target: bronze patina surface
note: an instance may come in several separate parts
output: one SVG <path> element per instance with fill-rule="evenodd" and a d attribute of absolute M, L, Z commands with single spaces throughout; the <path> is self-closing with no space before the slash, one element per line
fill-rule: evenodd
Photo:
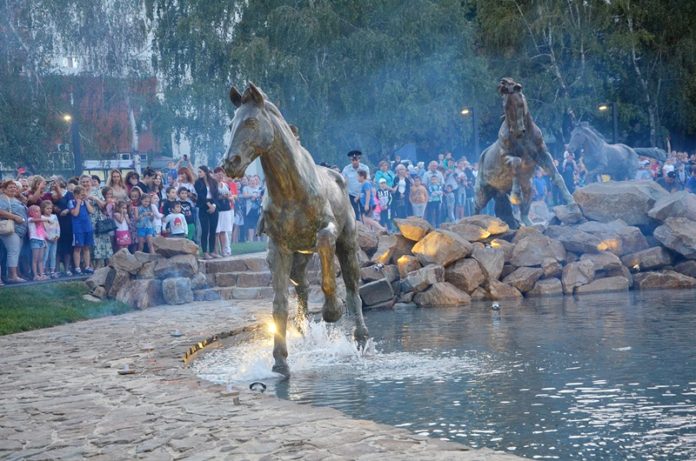
<path fill-rule="evenodd" d="M 358 250 L 355 218 L 343 177 L 335 171 L 316 165 L 308 151 L 301 144 L 275 105 L 254 84 L 249 84 L 243 94 L 231 87 L 230 98 L 236 109 L 231 125 L 231 143 L 223 162 L 224 169 L 233 178 L 241 177 L 250 163 L 259 157 L 266 177 L 267 194 L 264 200 L 260 226 L 270 239 L 267 261 L 272 273 L 272 283 L 274 290 L 273 315 L 276 326 L 273 354 L 275 362 L 272 370 L 290 376 L 287 361 L 286 333 L 288 313 L 288 286 L 291 279 L 299 299 L 299 316 L 304 317 L 307 312 L 308 284 L 306 277 L 306 267 L 313 253 L 319 253 L 322 274 L 321 283 L 325 298 L 322 313 L 325 322 L 337 322 L 344 312 L 344 301 L 337 298 L 334 262 L 334 254 L 338 259 L 346 289 L 346 305 L 354 312 L 356 325 L 354 336 L 362 347 L 368 338 L 368 331 L 362 315 L 362 302 L 358 292 L 359 275 Z"/>
<path fill-rule="evenodd" d="M 482 152 L 479 163 L 479 172 L 475 182 L 476 198 L 476 214 L 492 199 L 495 199 L 495 214 L 513 228 L 520 227 L 512 214 L 511 200 L 508 194 L 512 193 L 512 200 L 519 203 L 521 220 L 526 226 L 531 224 L 528 215 L 533 195 L 531 179 L 537 166 L 542 167 L 551 177 L 553 182 L 560 190 L 565 202 L 571 206 L 575 203 L 555 165 L 543 139 L 541 131 L 534 122 L 528 108 L 526 99 L 522 92 L 522 85 L 509 78 L 502 78 L 497 90 L 503 98 L 504 119 L 499 130 L 498 139 Z"/>

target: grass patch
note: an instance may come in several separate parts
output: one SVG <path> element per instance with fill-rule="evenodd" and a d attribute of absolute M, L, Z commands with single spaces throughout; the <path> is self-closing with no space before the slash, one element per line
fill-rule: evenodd
<path fill-rule="evenodd" d="M 90 291 L 83 281 L 34 285 L 23 287 L 4 288 L 0 297 L 0 335 L 5 335 L 89 319 L 125 313 L 135 309 L 114 300 L 103 301 L 98 303 L 85 300 L 81 297 Z"/>
<path fill-rule="evenodd" d="M 253 241 L 251 242 L 244 242 L 231 244 L 231 251 L 232 255 L 238 255 L 252 253 L 263 252 L 267 250 L 267 242 L 263 241 Z"/>

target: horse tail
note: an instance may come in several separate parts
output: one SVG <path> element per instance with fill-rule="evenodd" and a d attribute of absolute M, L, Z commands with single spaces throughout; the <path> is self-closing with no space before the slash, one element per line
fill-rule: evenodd
<path fill-rule="evenodd" d="M 656 147 L 640 147 L 638 148 L 633 148 L 637 155 L 652 158 L 662 162 L 666 160 L 668 154 L 664 150 Z"/>

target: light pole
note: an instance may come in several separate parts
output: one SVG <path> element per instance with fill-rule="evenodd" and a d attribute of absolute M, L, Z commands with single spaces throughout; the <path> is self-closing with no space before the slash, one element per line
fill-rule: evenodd
<path fill-rule="evenodd" d="M 463 107 L 460 113 L 464 117 L 472 116 L 472 129 L 474 156 L 474 160 L 479 154 L 479 141 L 478 126 L 477 113 L 473 107 Z"/>
<path fill-rule="evenodd" d="M 617 102 L 612 102 L 610 103 L 603 103 L 598 106 L 598 110 L 601 112 L 605 112 L 610 109 L 612 113 L 612 122 L 613 126 L 612 141 L 614 144 L 618 143 L 618 117 Z"/>

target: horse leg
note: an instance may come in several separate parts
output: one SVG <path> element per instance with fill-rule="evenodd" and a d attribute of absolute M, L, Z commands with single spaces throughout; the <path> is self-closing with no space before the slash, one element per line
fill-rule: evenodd
<path fill-rule="evenodd" d="M 475 184 L 475 208 L 474 212 L 476 215 L 480 214 L 482 209 L 486 206 L 492 197 L 489 187 L 481 185 L 478 179 Z"/>
<path fill-rule="evenodd" d="M 506 155 L 505 160 L 506 164 L 511 168 L 512 180 L 512 186 L 510 196 L 510 200 L 513 205 L 520 205 L 521 201 L 521 188 L 520 183 L 518 177 L 518 171 L 521 164 L 521 158 L 514 156 L 510 155 Z"/>
<path fill-rule="evenodd" d="M 321 282 L 325 300 L 322 309 L 322 316 L 325 322 L 335 322 L 339 320 L 343 313 L 343 308 L 336 296 L 336 287 L 334 259 L 337 235 L 335 223 L 330 223 L 326 227 L 320 230 L 317 236 L 317 247 L 321 264 Z"/>
<path fill-rule="evenodd" d="M 519 222 L 514 218 L 511 204 L 507 194 L 503 193 L 499 193 L 495 198 L 495 215 L 502 220 L 508 224 L 511 229 L 519 229 Z"/>
<path fill-rule="evenodd" d="M 286 334 L 288 311 L 288 283 L 292 260 L 292 253 L 282 252 L 271 239 L 269 243 L 267 262 L 272 272 L 272 285 L 274 290 L 273 311 L 273 318 L 275 325 L 273 356 L 276 361 L 271 370 L 287 377 L 291 376 L 287 361 L 287 354 Z"/>
<path fill-rule="evenodd" d="M 308 303 L 309 285 L 307 281 L 306 270 L 308 263 L 312 259 L 312 254 L 295 253 L 293 256 L 292 266 L 290 276 L 291 281 L 294 287 L 298 300 L 298 310 L 295 317 L 295 324 L 298 330 L 302 331 L 303 324 L 308 315 Z"/>
<path fill-rule="evenodd" d="M 533 224 L 529 218 L 529 213 L 531 206 L 533 194 L 532 193 L 532 186 L 531 181 L 522 181 L 521 186 L 521 201 L 519 205 L 520 211 L 520 219 L 523 224 L 527 226 L 531 226 Z"/>
<path fill-rule="evenodd" d="M 575 205 L 575 202 L 564 181 L 553 162 L 551 154 L 547 151 L 541 155 L 540 162 L 540 166 L 550 175 L 552 180 L 561 193 L 564 200 L 567 205 Z"/>
<path fill-rule="evenodd" d="M 357 257 L 358 249 L 357 242 L 354 236 L 354 230 L 345 230 L 342 238 L 337 241 L 337 254 L 342 273 L 342 275 L 346 288 L 346 299 L 348 307 L 355 314 L 355 326 L 354 337 L 358 344 L 358 348 L 364 348 L 369 337 L 368 330 L 364 321 L 362 309 L 362 301 L 358 292 L 358 286 L 360 277 L 359 272 L 359 262 Z M 353 228 L 356 225 L 352 223 Z"/>

